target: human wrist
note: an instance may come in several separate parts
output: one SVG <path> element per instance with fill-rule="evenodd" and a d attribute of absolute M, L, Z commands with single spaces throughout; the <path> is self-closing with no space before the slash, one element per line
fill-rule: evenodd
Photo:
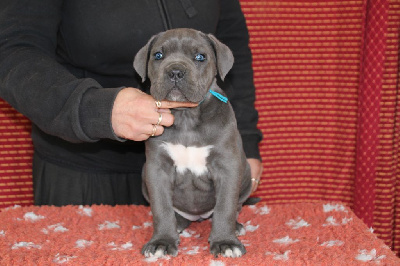
<path fill-rule="evenodd" d="M 243 146 L 246 157 L 246 158 L 250 158 L 257 159 L 261 160 L 261 157 L 259 147 L 259 136 L 257 135 L 244 135 L 246 136 L 242 136 L 242 138 Z"/>
<path fill-rule="evenodd" d="M 114 132 L 111 121 L 113 107 L 115 99 L 117 95 L 124 87 L 120 87 L 118 88 L 91 88 L 86 91 L 82 98 L 79 112 L 81 124 L 82 129 L 88 137 L 94 140 L 107 139 L 117 140 L 120 141 L 124 141 L 124 139 L 118 137 Z"/>

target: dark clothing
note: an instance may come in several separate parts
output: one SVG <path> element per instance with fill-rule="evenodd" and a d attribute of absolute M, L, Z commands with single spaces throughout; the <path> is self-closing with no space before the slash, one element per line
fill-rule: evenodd
<path fill-rule="evenodd" d="M 235 63 L 223 86 L 235 111 L 246 154 L 250 158 L 260 158 L 258 144 L 261 138 L 261 132 L 256 128 L 257 112 L 254 107 L 255 97 L 251 64 L 251 55 L 248 45 L 248 34 L 244 18 L 238 0 L 116 0 L 112 1 L 94 0 L 2 0 L 0 4 L 0 96 L 33 122 L 32 137 L 36 153 L 46 161 L 73 170 L 94 173 L 135 173 L 139 172 L 145 160 L 143 143 L 122 140 L 114 134 L 111 123 L 111 113 L 115 97 L 122 87 L 137 87 L 146 91 L 148 86 L 141 84 L 139 76 L 134 72 L 132 64 L 134 56 L 141 47 L 145 45 L 152 35 L 170 28 L 187 27 L 213 34 L 232 49 L 235 59 Z"/>
<path fill-rule="evenodd" d="M 33 165 L 34 201 L 35 205 L 49 205 L 62 206 L 71 204 L 74 205 L 79 205 L 83 204 L 88 205 L 96 204 L 119 205 L 133 204 L 140 205 L 149 205 L 142 194 L 141 177 L 141 173 L 93 173 L 76 171 L 71 169 L 62 167 L 45 161 L 34 153 Z"/>

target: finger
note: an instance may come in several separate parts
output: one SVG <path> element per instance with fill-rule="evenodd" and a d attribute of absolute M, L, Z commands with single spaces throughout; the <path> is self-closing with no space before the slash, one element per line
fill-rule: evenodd
<path fill-rule="evenodd" d="M 177 108 L 187 107 L 190 108 L 198 106 L 198 103 L 185 102 L 181 102 L 165 101 L 161 101 L 161 107 L 159 108 L 166 108 L 170 109 Z"/>
<path fill-rule="evenodd" d="M 260 179 L 256 178 L 251 178 L 252 185 L 251 192 L 252 193 L 257 190 L 258 187 L 260 183 Z"/>
<path fill-rule="evenodd" d="M 172 110 L 168 109 L 161 108 L 157 110 L 157 112 L 162 113 L 171 113 L 171 111 Z"/>
<path fill-rule="evenodd" d="M 257 184 L 254 182 L 253 181 L 251 193 L 255 192 L 257 189 Z"/>
<path fill-rule="evenodd" d="M 156 125 L 167 126 L 167 127 L 171 126 L 174 122 L 174 117 L 172 114 L 168 113 L 156 113 L 156 115 L 154 115 L 154 117 L 151 121 L 152 124 Z"/>
<path fill-rule="evenodd" d="M 160 125 L 156 125 L 150 124 L 152 125 L 146 125 L 148 126 L 144 127 L 144 132 L 143 134 L 147 135 L 149 137 L 157 136 L 161 135 L 164 131 L 164 127 Z"/>
<path fill-rule="evenodd" d="M 146 134 L 141 134 L 135 138 L 135 141 L 144 141 L 150 138 L 150 135 Z"/>
<path fill-rule="evenodd" d="M 158 126 L 157 129 L 155 136 L 158 136 L 163 134 L 164 132 L 164 127 L 162 126 Z"/>

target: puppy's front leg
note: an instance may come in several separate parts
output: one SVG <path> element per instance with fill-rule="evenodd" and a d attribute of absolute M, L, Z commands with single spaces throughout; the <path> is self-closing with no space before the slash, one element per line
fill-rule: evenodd
<path fill-rule="evenodd" d="M 178 252 L 179 236 L 176 227 L 176 220 L 172 202 L 172 192 L 171 179 L 164 171 L 160 170 L 158 165 L 150 164 L 146 163 L 144 174 L 145 174 L 146 185 L 150 200 L 150 203 L 153 216 L 153 235 L 151 239 L 142 249 L 142 253 L 147 257 L 155 256 L 159 257 L 166 254 L 176 256 Z"/>
<path fill-rule="evenodd" d="M 216 192 L 216 204 L 214 210 L 212 221 L 212 229 L 209 240 L 210 244 L 210 250 L 213 255 L 217 257 L 220 254 L 225 257 L 240 257 L 246 253 L 246 249 L 236 236 L 236 222 L 238 211 L 238 201 L 240 190 L 240 184 L 238 174 L 240 170 L 231 168 L 229 169 L 225 169 L 223 174 L 220 170 L 220 176 L 215 176 L 214 181 Z"/>

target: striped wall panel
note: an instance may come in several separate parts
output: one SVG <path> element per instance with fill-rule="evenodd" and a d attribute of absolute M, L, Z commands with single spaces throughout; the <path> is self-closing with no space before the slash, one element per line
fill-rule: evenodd
<path fill-rule="evenodd" d="M 395 186 L 400 182 L 399 164 L 398 166 L 399 155 L 399 120 L 398 114 L 399 78 L 399 42 L 400 38 L 399 34 L 400 24 L 400 0 L 390 0 L 387 16 L 386 49 L 385 56 L 381 98 L 380 105 L 379 145 L 378 147 L 379 153 L 377 162 L 375 202 L 373 227 L 380 238 L 384 240 L 389 246 L 393 247 L 397 254 L 400 254 L 400 215 L 398 212 L 400 209 L 399 201 L 400 203 L 400 188 Z"/>
<path fill-rule="evenodd" d="M 263 181 L 255 195 L 261 197 L 265 202 L 272 203 L 326 200 L 342 201 L 351 206 L 355 163 L 355 155 L 360 55 L 360 47 L 362 36 L 362 1 L 251 1 L 241 0 L 250 33 L 250 44 L 253 54 L 254 79 L 257 91 L 256 106 L 260 114 L 259 127 L 264 135 L 261 150 L 264 168 Z"/>
<path fill-rule="evenodd" d="M 0 208 L 17 204 L 20 205 L 31 205 L 33 201 L 32 172 L 31 165 L 33 150 L 30 135 L 30 122 L 0 98 Z"/>

